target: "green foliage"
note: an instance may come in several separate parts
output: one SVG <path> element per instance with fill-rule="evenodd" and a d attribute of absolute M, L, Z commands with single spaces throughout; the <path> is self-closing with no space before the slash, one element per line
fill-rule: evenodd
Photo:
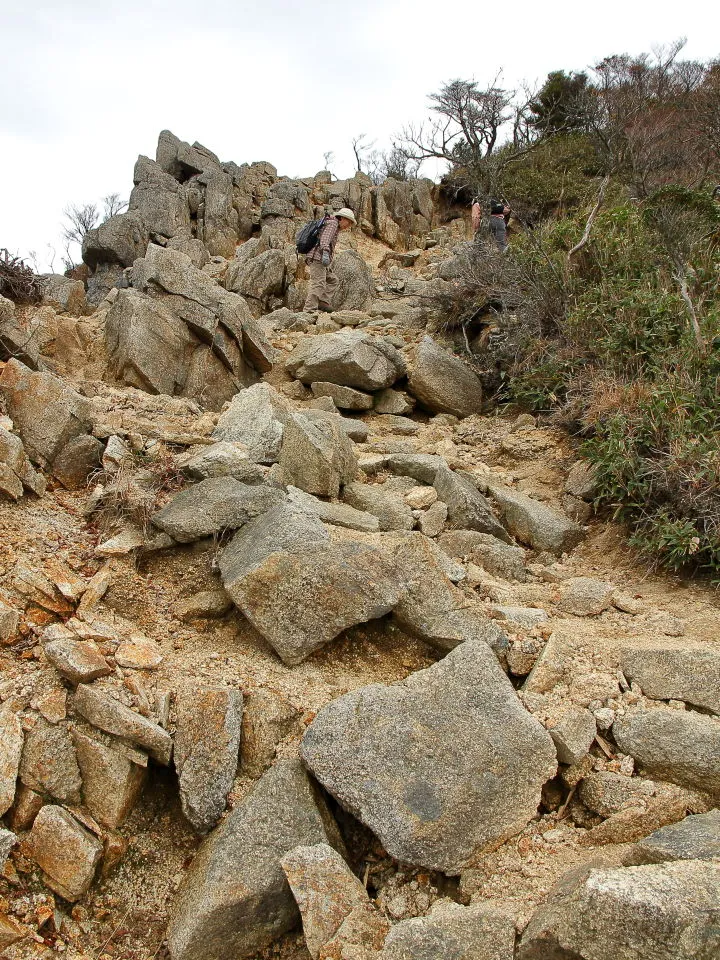
<path fill-rule="evenodd" d="M 531 124 L 544 133 L 582 129 L 585 124 L 583 105 L 583 98 L 587 91 L 588 79 L 585 73 L 567 73 L 562 70 L 549 73 L 547 79 L 538 94 L 529 104 L 532 117 Z"/>
<path fill-rule="evenodd" d="M 532 221 L 545 218 L 550 215 L 574 211 L 588 202 L 594 190 L 593 176 L 599 171 L 596 153 L 588 137 L 579 133 L 556 136 L 539 141 L 530 151 L 513 159 L 514 150 L 509 145 L 498 152 L 498 163 L 502 165 L 501 192 L 510 199 L 513 208 Z"/>
<path fill-rule="evenodd" d="M 541 233 L 518 244 L 515 253 L 526 273 L 555 305 L 554 322 L 519 355 L 509 385 L 512 397 L 538 410 L 555 410 L 578 423 L 587 437 L 583 452 L 598 466 L 598 505 L 610 506 L 633 527 L 633 541 L 659 564 L 675 569 L 689 565 L 720 576 L 720 248 L 715 227 L 717 210 L 706 197 L 686 190 L 664 191 L 642 204 L 620 199 L 616 193 L 609 208 L 597 215 L 589 242 L 568 265 L 567 252 L 582 234 L 587 211 L 548 224 Z M 683 266 L 706 348 L 697 344 L 677 279 L 676 249 L 682 249 Z"/>

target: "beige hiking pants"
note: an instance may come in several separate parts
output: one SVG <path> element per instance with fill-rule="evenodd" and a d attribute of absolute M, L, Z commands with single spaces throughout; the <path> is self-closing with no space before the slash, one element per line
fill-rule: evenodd
<path fill-rule="evenodd" d="M 315 310 L 320 306 L 331 306 L 339 285 L 339 281 L 331 265 L 326 267 L 320 262 L 312 261 L 307 264 L 310 277 L 310 281 L 307 298 L 304 307 L 305 312 Z"/>

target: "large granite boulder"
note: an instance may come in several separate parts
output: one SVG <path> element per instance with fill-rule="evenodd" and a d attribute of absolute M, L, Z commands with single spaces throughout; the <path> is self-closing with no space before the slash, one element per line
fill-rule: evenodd
<path fill-rule="evenodd" d="M 639 960 L 646 957 L 655 960 L 706 960 L 720 954 L 720 927 L 717 922 L 720 864 L 704 861 L 685 861 L 676 863 L 620 868 L 590 866 L 572 871 L 561 880 L 546 902 L 537 909 L 523 935 L 517 955 L 518 960 Z"/>
<path fill-rule="evenodd" d="M 408 388 L 422 405 L 433 412 L 450 414 L 460 417 L 465 417 L 481 412 L 482 404 L 482 388 L 480 380 L 468 365 L 442 348 L 430 336 L 425 336 L 418 347 L 414 356 L 409 376 Z"/>
<path fill-rule="evenodd" d="M 146 157 L 140 156 L 135 165 L 133 178 L 134 186 L 129 198 L 128 211 L 140 220 L 152 238 L 191 237 L 190 212 L 185 188 L 173 177 L 164 172 L 158 164 Z"/>
<path fill-rule="evenodd" d="M 189 358 L 199 344 L 184 322 L 173 314 L 164 303 L 131 289 L 122 289 L 106 315 L 105 331 L 110 373 L 119 382 L 152 393 L 170 396 L 181 393 L 187 378 Z"/>
<path fill-rule="evenodd" d="M 334 416 L 313 421 L 301 413 L 291 413 L 285 421 L 282 445 L 279 460 L 280 473 L 283 483 L 290 484 L 311 494 L 330 497 L 337 497 L 342 487 L 352 481 L 357 474 L 358 466 L 353 444 L 341 427 L 341 417 Z"/>
<path fill-rule="evenodd" d="M 305 338 L 295 349 L 286 362 L 286 368 L 298 379 L 307 385 L 318 381 L 334 383 L 369 391 L 378 390 L 392 385 L 405 371 L 404 359 L 396 349 L 381 339 L 357 330 L 346 330 L 340 332 Z"/>
<path fill-rule="evenodd" d="M 664 826 L 637 842 L 628 856 L 633 864 L 656 863 L 683 860 L 720 860 L 720 810 L 714 809 L 706 813 L 688 816 L 679 822 Z"/>
<path fill-rule="evenodd" d="M 475 853 L 519 832 L 536 813 L 542 785 L 556 773 L 555 747 L 545 729 L 525 710 L 489 647 L 478 640 L 463 643 L 438 663 L 392 686 L 373 684 L 340 697 L 323 708 L 307 730 L 302 745 L 303 760 L 319 781 L 348 810 L 373 831 L 391 856 L 430 869 L 457 875 Z"/>
<path fill-rule="evenodd" d="M 630 708 L 613 724 L 612 731 L 618 746 L 623 752 L 635 758 L 642 770 L 653 776 L 684 786 L 699 789 L 720 799 L 720 719 L 688 711 L 680 711 L 665 707 L 649 709 Z"/>
<path fill-rule="evenodd" d="M 350 540 L 331 541 L 327 530 L 319 519 L 281 504 L 239 530 L 221 557 L 220 568 L 225 588 L 238 608 L 273 647 L 286 664 L 295 665 L 349 627 L 383 616 L 392 610 L 403 593 L 403 586 L 390 558 L 376 547 Z"/>
<path fill-rule="evenodd" d="M 255 956 L 278 937 L 297 924 L 299 913 L 281 865 L 282 857 L 300 844 L 337 843 L 336 828 L 318 792 L 297 760 L 279 760 L 258 782 L 254 789 L 206 840 L 188 870 L 172 907 L 168 935 L 168 946 L 172 960 L 230 960 Z"/>
<path fill-rule="evenodd" d="M 443 464 L 434 476 L 433 485 L 440 499 L 448 506 L 448 523 L 453 529 L 472 530 L 491 535 L 505 542 L 510 542 L 510 537 L 496 516 L 488 499 L 480 493 L 470 480 L 452 471 Z"/>
<path fill-rule="evenodd" d="M 333 305 L 336 310 L 366 310 L 375 295 L 375 289 L 370 269 L 361 256 L 353 250 L 346 250 L 337 254 L 333 262 L 333 267 L 339 282 L 339 287 Z"/>
<path fill-rule="evenodd" d="M 137 258 L 143 256 L 149 241 L 149 233 L 139 214 L 127 212 L 115 215 L 96 228 L 90 230 L 85 234 L 82 244 L 82 259 L 89 267 L 94 268 L 104 264 L 110 264 L 126 267 L 131 266 Z"/>

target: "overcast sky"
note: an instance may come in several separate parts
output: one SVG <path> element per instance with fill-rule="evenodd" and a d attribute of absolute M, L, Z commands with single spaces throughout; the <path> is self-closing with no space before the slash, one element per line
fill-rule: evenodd
<path fill-rule="evenodd" d="M 611 0 L 589 4 L 560 0 L 483 4 L 466 0 L 315 0 L 305 4 L 279 0 L 172 0 L 125 0 L 105 3 L 80 0 L 0 0 L 0 90 L 0 245 L 25 255 L 34 250 L 43 269 L 49 269 L 49 243 L 57 249 L 55 268 L 61 273 L 60 225 L 66 204 L 93 202 L 114 191 L 128 198 L 137 154 L 154 157 L 158 132 L 167 127 L 184 140 L 201 142 L 227 161 L 269 160 L 288 176 L 309 176 L 323 168 L 323 153 L 334 151 L 333 173 L 342 178 L 353 173 L 352 137 L 362 132 L 385 148 L 402 123 L 425 116 L 427 94 L 454 77 L 490 82 L 499 70 L 507 87 L 543 79 L 551 69 L 581 70 L 612 53 L 638 53 L 687 36 L 686 58 L 709 59 L 720 56 L 720 5 L 714 0 L 687 0 L 683 2 Z"/>

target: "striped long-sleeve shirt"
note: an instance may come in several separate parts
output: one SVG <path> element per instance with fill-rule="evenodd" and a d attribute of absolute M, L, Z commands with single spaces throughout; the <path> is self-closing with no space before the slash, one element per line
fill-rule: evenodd
<path fill-rule="evenodd" d="M 339 222 L 336 216 L 329 216 L 321 230 L 317 244 L 306 257 L 306 262 L 321 262 L 323 252 L 327 251 L 330 255 L 330 261 L 332 261 L 339 231 Z"/>

